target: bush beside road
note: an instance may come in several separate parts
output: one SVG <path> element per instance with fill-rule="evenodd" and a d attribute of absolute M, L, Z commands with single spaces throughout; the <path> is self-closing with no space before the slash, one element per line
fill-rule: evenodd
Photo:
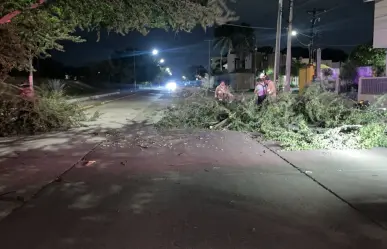
<path fill-rule="evenodd" d="M 87 121 L 88 117 L 85 115 L 84 110 L 99 105 L 122 98 L 131 94 L 131 91 L 117 92 L 69 100 L 67 96 L 61 91 L 42 90 L 36 90 L 35 100 L 25 99 L 10 92 L 3 92 L 2 94 L 4 97 L 0 104 L 1 119 L 0 124 L 0 136 L 4 137 L 9 136 L 19 136 L 36 134 L 58 130 L 65 130 L 82 125 L 82 122 Z M 98 118 L 99 114 L 97 112 L 89 118 L 94 119 Z"/>

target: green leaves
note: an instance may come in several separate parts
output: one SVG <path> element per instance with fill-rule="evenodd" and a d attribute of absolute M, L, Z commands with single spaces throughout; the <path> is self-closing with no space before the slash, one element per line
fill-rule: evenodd
<path fill-rule="evenodd" d="M 49 57 L 49 51 L 53 49 L 63 51 L 64 49 L 60 42 L 65 41 L 82 42 L 83 40 L 79 37 L 71 35 L 77 27 L 83 30 L 99 32 L 103 30 L 114 32 L 124 35 L 135 30 L 145 35 L 150 29 L 157 28 L 176 31 L 190 31 L 198 24 L 205 28 L 216 24 L 220 25 L 230 21 L 234 21 L 238 19 L 234 12 L 227 8 L 226 2 L 230 0 L 108 0 L 80 0 L 76 1 L 60 0 L 50 1 L 39 6 L 35 0 L 6 0 L 0 11 L 2 17 L 16 10 L 22 11 L 13 18 L 11 23 L 1 25 L 2 30 L 11 30 L 14 36 L 13 43 L 20 51 L 20 56 L 14 57 L 37 56 Z M 2 69 L 12 65 L 26 63 L 18 59 L 13 62 L 9 61 L 1 65 Z M 2 44 L 0 50 L 5 50 L 6 45 Z M 31 10 L 32 6 L 38 7 Z M 10 33 L 7 31 L 0 34 Z"/>
<path fill-rule="evenodd" d="M 256 105 L 254 99 L 223 105 L 218 104 L 216 100 L 210 99 L 206 96 L 198 97 L 191 97 L 166 112 L 164 118 L 158 123 L 158 127 L 169 128 L 207 128 L 220 122 L 219 117 L 226 115 L 222 119 L 227 118 L 227 124 L 217 128 L 222 129 L 226 127 L 231 130 L 260 133 L 268 140 L 279 142 L 283 149 L 290 150 L 325 149 L 347 149 L 370 148 L 379 146 L 387 148 L 387 136 L 385 132 L 387 128 L 387 112 L 379 110 L 373 105 L 364 110 L 354 108 L 351 101 L 336 94 L 324 91 L 317 86 L 311 86 L 301 96 L 287 93 L 282 93 L 278 95 L 275 101 L 266 100 L 260 108 Z"/>
<path fill-rule="evenodd" d="M 119 0 L 115 1 L 105 0 L 86 0 L 74 1 L 58 0 L 53 4 L 61 9 L 66 19 L 74 20 L 81 29 L 92 30 L 97 30 L 105 29 L 109 32 L 114 32 L 122 34 L 126 34 L 132 31 L 138 31 L 145 34 L 152 28 L 157 28 L 170 29 L 176 31 L 189 31 L 199 24 L 204 27 L 211 26 L 215 24 L 222 24 L 228 21 L 238 20 L 234 13 L 227 8 L 225 0 L 210 0 L 206 3 L 192 0 Z"/>
<path fill-rule="evenodd" d="M 383 67 L 385 64 L 385 50 L 383 49 L 377 49 L 372 47 L 372 45 L 366 44 L 359 46 L 355 48 L 351 55 L 350 59 L 354 61 L 359 66 L 374 66 L 375 68 L 379 67 Z"/>

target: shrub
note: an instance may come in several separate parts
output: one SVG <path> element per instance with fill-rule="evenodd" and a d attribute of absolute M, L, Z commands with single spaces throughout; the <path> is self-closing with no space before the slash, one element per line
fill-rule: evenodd
<path fill-rule="evenodd" d="M 57 79 L 50 79 L 49 81 L 48 79 L 42 87 L 42 89 L 43 89 L 48 92 L 63 92 L 67 87 L 67 85 L 65 81 Z"/>
<path fill-rule="evenodd" d="M 76 126 L 80 126 L 82 121 L 86 121 L 87 118 L 81 107 L 76 104 L 67 102 L 65 96 L 62 91 L 53 91 L 41 90 L 37 89 L 35 94 L 37 95 L 35 100 L 27 100 L 22 98 L 17 95 L 12 95 L 5 92 L 2 93 L 2 98 L 0 102 L 0 136 L 24 135 L 28 135 L 56 130 L 65 130 Z"/>

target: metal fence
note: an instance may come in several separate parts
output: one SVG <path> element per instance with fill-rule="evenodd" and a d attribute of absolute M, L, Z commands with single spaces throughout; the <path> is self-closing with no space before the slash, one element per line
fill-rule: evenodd
<path fill-rule="evenodd" d="M 367 78 L 360 78 L 359 85 L 359 91 L 358 89 L 359 94 L 374 95 L 382 95 L 387 94 L 387 77 L 372 77 Z"/>
<path fill-rule="evenodd" d="M 359 80 L 358 93 L 358 101 L 363 100 L 367 100 L 372 102 L 376 100 L 379 97 L 383 95 L 387 94 L 387 77 L 368 77 L 366 78 L 360 78 Z"/>

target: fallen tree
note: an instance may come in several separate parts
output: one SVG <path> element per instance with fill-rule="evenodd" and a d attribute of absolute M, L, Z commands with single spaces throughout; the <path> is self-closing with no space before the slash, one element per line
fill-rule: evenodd
<path fill-rule="evenodd" d="M 336 94 L 324 91 L 317 87 L 310 87 L 301 95 L 281 93 L 275 101 L 265 101 L 262 106 L 258 107 L 253 98 L 228 104 L 222 104 L 204 95 L 196 94 L 188 98 L 182 99 L 173 107 L 166 110 L 164 118 L 156 125 L 160 128 L 226 129 L 247 132 L 260 133 L 265 140 L 273 140 L 279 142 L 284 149 L 291 150 L 318 149 L 337 149 L 387 147 L 387 139 L 385 132 L 387 125 L 387 112 L 378 109 L 378 102 L 364 110 L 355 107 L 353 102 Z"/>

